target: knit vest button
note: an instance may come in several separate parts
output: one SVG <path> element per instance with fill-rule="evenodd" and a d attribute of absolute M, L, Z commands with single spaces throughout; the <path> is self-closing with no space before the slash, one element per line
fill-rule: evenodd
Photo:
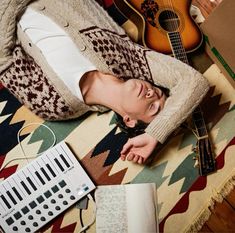
<path fill-rule="evenodd" d="M 66 27 L 70 26 L 69 25 L 69 24 L 66 20 L 64 23 L 63 21 L 63 26 Z"/>
<path fill-rule="evenodd" d="M 43 5 L 37 5 L 37 9 L 41 11 L 44 10 L 45 10 L 45 6 Z"/>
<path fill-rule="evenodd" d="M 80 51 L 82 51 L 82 52 L 86 50 L 86 46 L 84 44 L 80 44 L 79 49 L 80 47 Z"/>

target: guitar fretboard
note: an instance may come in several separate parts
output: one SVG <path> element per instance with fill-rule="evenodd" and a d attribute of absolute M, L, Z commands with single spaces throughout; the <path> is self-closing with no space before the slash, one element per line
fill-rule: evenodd
<path fill-rule="evenodd" d="M 174 32 L 168 32 L 168 36 L 171 43 L 171 45 L 174 57 L 183 62 L 187 64 L 189 64 L 187 56 L 184 48 L 183 45 L 180 34 L 180 33 L 176 31 Z"/>
<path fill-rule="evenodd" d="M 206 126 L 200 106 L 198 106 L 194 111 L 192 115 L 193 121 L 195 125 L 197 132 L 198 137 L 201 138 L 207 136 L 208 134 Z"/>

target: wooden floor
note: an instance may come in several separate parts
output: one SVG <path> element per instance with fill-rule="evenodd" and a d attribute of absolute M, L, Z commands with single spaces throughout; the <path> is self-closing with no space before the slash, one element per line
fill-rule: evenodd
<path fill-rule="evenodd" d="M 216 203 L 216 204 L 212 210 L 212 214 L 209 219 L 204 225 L 200 231 L 201 232 L 211 232 L 222 233 L 233 232 L 235 233 L 235 190 L 233 190 L 226 198 L 222 203 Z M 192 0 L 192 3 L 200 9 L 204 17 L 207 18 L 210 14 L 215 8 L 216 6 L 222 2 L 222 0 Z"/>
<path fill-rule="evenodd" d="M 201 11 L 202 15 L 206 18 L 208 17 L 210 13 L 214 10 L 214 8 L 222 2 L 222 0 L 192 0 L 192 4 L 198 7 Z"/>
<path fill-rule="evenodd" d="M 200 231 L 201 232 L 214 232 L 219 233 L 226 232 L 235 232 L 235 190 L 233 190 L 226 198 L 222 203 L 217 203 L 212 211 L 212 214 L 209 219 L 204 225 Z"/>

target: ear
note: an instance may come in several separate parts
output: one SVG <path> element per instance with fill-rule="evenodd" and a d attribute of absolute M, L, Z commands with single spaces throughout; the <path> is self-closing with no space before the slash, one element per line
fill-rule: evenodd
<path fill-rule="evenodd" d="M 124 122 L 126 126 L 131 128 L 135 127 L 135 126 L 137 122 L 137 120 L 136 119 L 132 119 L 130 116 L 126 115 L 123 117 L 123 122 Z"/>

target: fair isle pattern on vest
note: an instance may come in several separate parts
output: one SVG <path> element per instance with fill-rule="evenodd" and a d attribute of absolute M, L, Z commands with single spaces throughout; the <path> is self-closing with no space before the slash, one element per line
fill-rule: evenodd
<path fill-rule="evenodd" d="M 97 27 L 91 27 L 80 31 L 81 34 L 85 35 L 87 40 L 92 44 L 93 50 L 101 56 L 105 61 L 108 66 L 112 72 L 120 78 L 126 79 L 135 78 L 153 82 L 151 73 L 146 57 L 145 53 L 149 50 L 139 45 L 135 44 L 125 35 L 120 35 L 114 32 L 105 29 L 101 29 Z"/>
<path fill-rule="evenodd" d="M 57 91 L 53 84 L 45 75 L 42 70 L 35 62 L 32 57 L 26 54 L 20 46 L 15 48 L 13 55 L 14 61 L 12 64 L 3 74 L 1 78 L 3 84 L 20 102 L 25 104 L 30 110 L 40 117 L 50 120 L 54 120 L 63 119 L 70 116 L 74 114 L 74 110 L 70 106 L 64 99 L 62 95 Z"/>

